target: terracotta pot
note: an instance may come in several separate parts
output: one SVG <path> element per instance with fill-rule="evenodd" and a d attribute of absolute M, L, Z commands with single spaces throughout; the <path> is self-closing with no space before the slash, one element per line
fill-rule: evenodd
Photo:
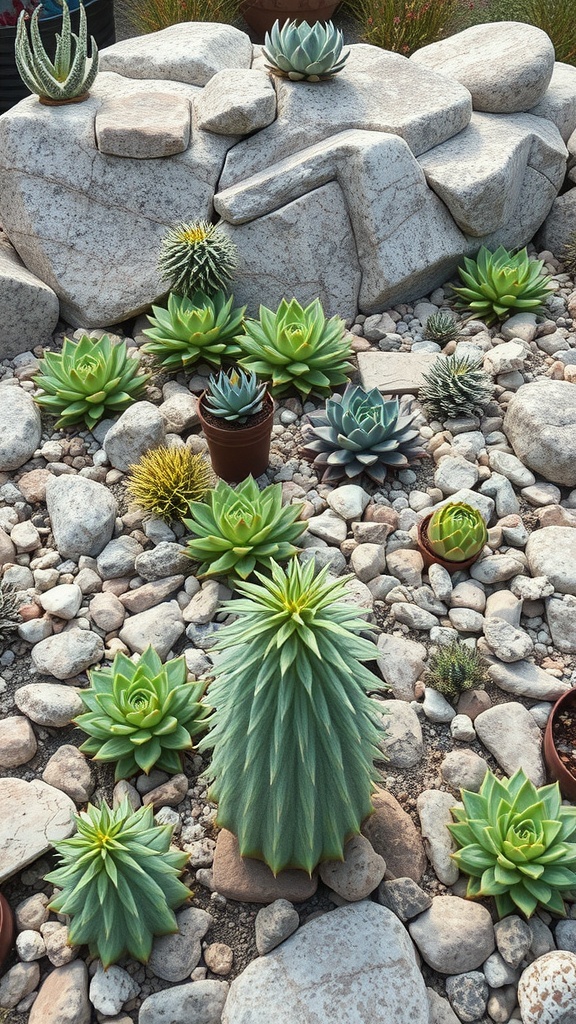
<path fill-rule="evenodd" d="M 277 19 L 282 26 L 286 20 L 305 20 L 311 24 L 320 21 L 326 21 L 330 20 L 338 6 L 338 2 L 329 3 L 325 0 L 243 0 L 240 6 L 240 11 L 244 19 L 252 30 L 258 35 L 263 38 L 266 32 L 270 30 Z"/>
<path fill-rule="evenodd" d="M 0 892 L 0 968 L 5 960 L 13 944 L 14 938 L 14 918 L 9 904 L 4 896 Z"/>
<path fill-rule="evenodd" d="M 576 801 L 576 778 L 565 766 L 558 755 L 553 738 L 553 725 L 560 712 L 570 708 L 576 715 L 576 689 L 572 689 L 561 696 L 554 705 L 548 719 L 545 731 L 543 748 L 545 761 L 548 769 L 548 773 L 552 780 L 559 782 L 561 791 L 564 797 L 572 801 Z"/>
<path fill-rule="evenodd" d="M 430 513 L 422 519 L 418 525 L 418 533 L 417 540 L 418 548 L 423 558 L 424 566 L 427 567 L 435 563 L 441 565 L 451 574 L 459 570 L 468 568 L 478 560 L 481 552 L 463 561 L 451 561 L 443 558 L 435 554 L 429 546 L 427 536 L 427 528 L 433 513 Z"/>
<path fill-rule="evenodd" d="M 264 473 L 268 466 L 270 443 L 273 421 L 274 403 L 267 392 L 264 404 L 269 408 L 268 415 L 253 426 L 249 420 L 246 425 L 235 428 L 218 427 L 204 418 L 204 400 L 207 392 L 203 392 L 199 400 L 198 409 L 199 418 L 207 441 L 213 469 L 218 476 L 229 483 L 242 481 L 251 474 L 255 478 Z"/>

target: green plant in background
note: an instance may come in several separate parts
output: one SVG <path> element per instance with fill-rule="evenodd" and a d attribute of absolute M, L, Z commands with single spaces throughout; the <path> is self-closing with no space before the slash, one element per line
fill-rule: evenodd
<path fill-rule="evenodd" d="M 238 0 L 126 0 L 121 6 L 136 36 L 158 31 L 173 25 L 186 22 L 212 22 L 232 24 L 238 19 L 239 11 Z"/>
<path fill-rule="evenodd" d="M 326 401 L 325 411 L 309 414 L 310 426 L 305 433 L 306 443 L 302 453 L 323 471 L 322 481 L 332 483 L 345 478 L 353 478 L 365 473 L 379 485 L 384 482 L 389 468 L 403 468 L 425 455 L 418 430 L 413 428 L 413 422 L 418 413 L 412 410 L 410 400 L 385 397 L 375 388 L 368 392 L 359 386 L 348 384 L 343 395 L 335 395 Z"/>
<path fill-rule="evenodd" d="M 453 502 L 439 508 L 432 514 L 427 527 L 427 537 L 428 547 L 436 556 L 449 561 L 462 562 L 480 553 L 487 540 L 487 529 L 483 518 L 479 511 L 468 504 Z"/>
<path fill-rule="evenodd" d="M 239 363 L 271 382 L 271 390 L 274 395 L 282 394 L 294 387 L 304 396 L 314 393 L 322 397 L 330 394 L 335 387 L 346 382 L 352 367 L 348 360 L 352 351 L 350 342 L 345 336 L 345 322 L 337 316 L 327 319 L 318 298 L 304 308 L 293 297 L 290 301 L 283 299 L 275 313 L 261 305 L 259 321 L 248 319 L 245 324 L 245 335 L 236 339 L 242 351 Z"/>
<path fill-rule="evenodd" d="M 408 57 L 416 50 L 458 30 L 462 7 L 461 0 L 348 0 L 346 7 L 350 14 L 360 22 L 363 30 L 363 41 L 396 52 Z"/>
<path fill-rule="evenodd" d="M 460 308 L 468 310 L 473 317 L 489 325 L 507 318 L 517 311 L 543 312 L 543 305 L 553 289 L 550 278 L 542 273 L 543 261 L 529 259 L 526 247 L 514 255 L 501 245 L 493 254 L 483 245 L 479 250 L 476 261 L 464 256 L 464 269 L 459 266 L 458 271 L 464 285 L 453 289 L 458 296 L 457 304 Z"/>
<path fill-rule="evenodd" d="M 576 233 L 570 237 L 568 242 L 564 246 L 559 256 L 563 263 L 566 271 L 572 274 L 576 274 Z"/>
<path fill-rule="evenodd" d="M 55 427 L 62 428 L 83 421 L 90 430 L 106 413 L 113 414 L 122 411 L 140 396 L 149 377 L 150 373 L 138 373 L 139 359 L 128 357 L 125 342 L 113 344 L 106 334 L 95 341 L 84 334 L 77 343 L 65 337 L 61 353 L 46 351 L 40 363 L 40 374 L 33 378 L 41 393 L 35 396 L 35 401 L 53 415 L 60 416 Z"/>
<path fill-rule="evenodd" d="M 455 638 L 450 644 L 440 646 L 430 657 L 426 677 L 426 684 L 439 692 L 451 702 L 455 703 L 463 691 L 483 688 L 488 679 L 487 672 L 487 664 L 475 648 L 471 648 L 466 644 Z"/>
<path fill-rule="evenodd" d="M 14 587 L 0 580 L 0 643 L 10 633 L 16 631 L 20 622 L 19 608 L 22 603 Z"/>
<path fill-rule="evenodd" d="M 127 492 L 131 500 L 132 507 L 141 510 L 151 516 L 160 518 L 169 523 L 175 520 L 180 521 L 189 513 L 189 502 L 203 500 L 211 483 L 212 475 L 209 464 L 202 453 L 195 454 L 186 446 L 170 448 L 163 446 L 145 453 L 136 464 L 130 465 L 130 474 L 127 485 Z"/>
<path fill-rule="evenodd" d="M 481 3 L 463 4 L 461 27 L 467 27 L 472 24 L 502 21 L 516 21 L 530 24 L 543 30 L 551 39 L 555 49 L 556 61 L 572 64 L 576 64 L 576 22 L 574 18 L 574 6 L 572 0 L 485 0 Z"/>
<path fill-rule="evenodd" d="M 424 332 L 426 337 L 443 347 L 451 341 L 457 338 L 460 332 L 458 320 L 452 312 L 444 310 L 440 310 L 427 318 Z"/>
<path fill-rule="evenodd" d="M 237 835 L 241 855 L 263 859 L 275 875 L 286 868 L 300 868 L 310 873 L 321 860 L 343 859 L 344 844 L 372 811 L 371 796 L 377 776 L 373 761 L 382 758 L 377 746 L 382 726 L 377 703 L 366 695 L 375 685 L 375 676 L 361 663 L 376 658 L 375 644 L 358 635 L 368 627 L 353 605 L 339 603 L 346 595 L 345 579 L 328 582 L 327 567 L 315 577 L 312 561 L 303 567 L 293 559 L 286 572 L 272 563 L 270 580 L 257 573 L 259 584 L 238 584 L 242 597 L 226 606 L 238 619 L 221 630 L 216 644 L 219 654 L 210 693 L 216 709 L 211 730 L 201 743 L 200 750 L 213 748 L 212 762 L 206 774 L 213 781 L 209 796 L 218 803 L 217 823 Z"/>
<path fill-rule="evenodd" d="M 15 45 L 15 60 L 20 77 L 28 89 L 40 97 L 58 101 L 72 100 L 82 98 L 87 94 L 97 75 L 99 58 L 95 38 L 90 38 L 91 58 L 87 58 L 87 24 L 84 6 L 79 4 L 80 16 L 79 35 L 72 34 L 70 16 L 67 4 L 62 2 L 62 32 L 56 35 L 56 50 L 53 63 L 49 58 L 43 45 L 38 24 L 42 6 L 37 7 L 32 14 L 30 21 L 30 41 L 27 30 L 27 12 L 22 11 L 18 20 Z"/>
<path fill-rule="evenodd" d="M 190 890 L 178 879 L 190 854 L 170 850 L 171 826 L 154 826 L 152 805 L 143 807 L 134 812 L 126 799 L 117 809 L 111 809 L 104 801 L 99 809 L 89 804 L 87 810 L 74 817 L 78 831 L 73 837 L 53 844 L 61 860 L 59 866 L 44 877 L 61 890 L 50 903 L 49 910 L 71 916 L 68 937 L 71 945 L 88 945 L 91 956 L 100 958 L 105 969 L 126 954 L 144 963 L 149 960 L 154 936 L 178 933 L 178 926 L 173 911 L 191 896 Z"/>
<path fill-rule="evenodd" d="M 224 289 L 230 280 L 237 263 L 236 246 L 218 227 L 201 220 L 185 224 L 180 224 L 169 230 L 162 241 L 158 267 L 162 279 L 170 282 L 172 289 L 178 294 L 192 297 L 198 292 L 202 292 L 209 296 Z"/>
<path fill-rule="evenodd" d="M 325 24 L 319 21 L 311 25 L 304 21 L 287 21 L 282 25 L 278 19 L 272 27 L 271 31 L 266 33 L 262 53 L 268 62 L 267 69 L 276 75 L 296 81 L 318 82 L 332 77 L 343 69 L 351 51 L 342 54 L 344 41 L 342 32 L 329 21 Z"/>
<path fill-rule="evenodd" d="M 488 771 L 479 792 L 460 791 L 464 808 L 452 808 L 452 814 L 457 824 L 447 825 L 460 849 L 452 855 L 460 870 L 470 876 L 466 894 L 472 898 L 493 896 L 500 917 L 515 913 L 519 910 L 529 918 L 539 905 L 555 914 L 566 915 L 562 896 L 576 889 L 576 806 L 562 806 L 558 783 L 537 789 L 520 768 L 510 779 L 499 780 Z"/>
<path fill-rule="evenodd" d="M 222 371 L 216 376 L 211 376 L 204 402 L 206 410 L 216 417 L 230 422 L 245 423 L 249 417 L 257 414 L 262 411 L 267 387 L 266 382 L 260 383 L 256 374 L 246 373 L 241 369 L 232 368 L 227 372 Z"/>
<path fill-rule="evenodd" d="M 188 543 L 186 551 L 191 558 L 201 563 L 198 574 L 204 576 L 232 575 L 245 579 L 253 572 L 256 565 L 270 567 L 273 561 L 283 561 L 294 556 L 298 552 L 293 542 L 306 530 L 306 523 L 298 520 L 303 507 L 300 503 L 282 507 L 282 489 L 280 484 L 272 484 L 260 491 L 253 477 L 249 477 L 235 489 L 221 479 L 209 494 L 206 503 L 194 502 L 190 505 L 191 518 L 184 521 L 194 537 Z"/>
<path fill-rule="evenodd" d="M 136 664 L 119 651 L 111 667 L 90 671 L 90 689 L 80 691 L 81 698 L 88 711 L 75 718 L 75 724 L 90 737 L 79 748 L 99 762 L 116 762 L 115 781 L 133 776 L 141 770 L 148 774 L 153 767 L 174 775 L 182 770 L 180 752 L 193 749 L 192 738 L 205 729 L 210 708 L 202 702 L 206 684 L 186 682 L 187 671 L 184 657 L 173 659 L 164 664 L 152 647 L 148 646 Z"/>
<path fill-rule="evenodd" d="M 236 337 L 242 329 L 245 307 L 232 308 L 233 296 L 227 299 L 223 291 L 218 291 L 211 297 L 198 290 L 190 297 L 170 293 L 167 308 L 152 306 L 152 316 L 148 315 L 148 320 L 153 327 L 142 332 L 151 340 L 143 346 L 143 351 L 150 354 L 167 370 L 175 370 L 189 367 L 199 361 L 204 361 L 218 368 L 223 360 L 233 360 L 241 354 Z"/>
<path fill-rule="evenodd" d="M 428 372 L 422 375 L 423 382 L 419 390 L 418 397 L 430 415 L 443 421 L 454 417 L 471 415 L 478 409 L 482 409 L 491 401 L 494 391 L 494 386 L 490 376 L 482 369 L 482 360 L 456 354 L 438 357 Z"/>

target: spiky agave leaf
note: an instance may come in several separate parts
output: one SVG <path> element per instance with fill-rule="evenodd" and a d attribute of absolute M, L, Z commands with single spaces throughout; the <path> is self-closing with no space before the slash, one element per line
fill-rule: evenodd
<path fill-rule="evenodd" d="M 206 503 L 194 502 L 190 505 L 191 518 L 183 521 L 194 536 L 188 543 L 186 552 L 192 559 L 201 563 L 197 573 L 201 576 L 233 575 L 245 580 L 258 565 L 270 568 L 272 561 L 283 561 L 294 556 L 298 550 L 293 543 L 306 529 L 306 522 L 297 521 L 303 507 L 300 503 L 282 507 L 282 490 L 280 484 L 272 484 L 261 491 L 251 475 L 234 489 L 222 479 L 209 494 Z"/>
<path fill-rule="evenodd" d="M 576 807 L 562 805 L 558 783 L 537 789 L 520 768 L 510 779 L 498 780 L 489 770 L 478 793 L 461 790 L 461 796 L 464 807 L 451 809 L 456 823 L 447 826 L 460 849 L 452 855 L 460 870 L 470 876 L 467 892 L 468 897 L 494 896 L 499 917 L 520 911 L 529 918 L 539 905 L 555 914 L 566 915 L 562 895 L 576 889 Z"/>
<path fill-rule="evenodd" d="M 96 340 L 83 335 L 77 343 L 65 337 L 61 353 L 46 351 L 40 363 L 40 374 L 32 379 L 42 391 L 34 400 L 51 413 L 60 416 L 55 426 L 62 428 L 83 420 L 90 430 L 106 412 L 111 413 L 121 412 L 140 395 L 149 377 L 150 373 L 138 373 L 139 359 L 128 357 L 125 343 L 113 344 L 107 334 Z"/>
<path fill-rule="evenodd" d="M 501 246 L 493 254 L 483 245 L 476 259 L 464 258 L 464 268 L 457 268 L 464 285 L 453 289 L 458 296 L 458 307 L 468 309 L 473 317 L 481 319 L 488 325 L 507 318 L 516 311 L 542 312 L 543 305 L 553 288 L 550 277 L 542 274 L 543 261 L 529 259 L 526 247 L 514 255 Z"/>
<path fill-rule="evenodd" d="M 220 228 L 205 221 L 200 220 L 189 223 L 179 224 L 169 230 L 162 241 L 158 267 L 162 279 L 170 281 L 172 289 L 179 294 L 191 297 L 198 291 L 211 295 L 225 288 L 231 278 L 237 263 L 236 247 Z"/>
<path fill-rule="evenodd" d="M 344 335 L 345 324 L 337 315 L 327 321 L 318 298 L 304 308 L 293 297 L 290 301 L 283 299 L 275 313 L 261 305 L 259 321 L 248 319 L 245 324 L 245 335 L 237 338 L 241 351 L 239 362 L 262 378 L 271 381 L 271 392 L 275 395 L 283 394 L 293 386 L 305 397 L 312 393 L 322 396 L 329 395 L 335 387 L 346 382 L 352 367 L 348 360 L 352 352 L 351 345 Z"/>
<path fill-rule="evenodd" d="M 488 679 L 487 672 L 487 663 L 476 650 L 456 639 L 447 645 L 442 645 L 430 657 L 426 675 L 426 684 L 439 692 L 449 700 L 454 703 L 465 690 L 483 688 Z"/>
<path fill-rule="evenodd" d="M 343 859 L 343 846 L 372 811 L 371 796 L 377 776 L 373 760 L 383 758 L 377 746 L 382 729 L 378 704 L 367 696 L 376 679 L 362 663 L 377 657 L 375 645 L 359 635 L 367 626 L 352 605 L 340 603 L 346 593 L 345 580 L 329 581 L 327 567 L 315 577 L 313 562 L 303 566 L 293 559 L 286 572 L 272 562 L 270 580 L 257 573 L 259 584 L 238 584 L 242 599 L 229 602 L 226 607 L 238 617 L 220 631 L 217 643 L 219 653 L 210 694 L 216 708 L 213 727 L 198 749 L 214 749 L 207 776 L 212 782 L 210 797 L 218 803 L 217 823 L 237 834 L 241 855 L 263 859 L 275 875 L 286 868 L 300 868 L 310 873 L 321 860 Z"/>
<path fill-rule="evenodd" d="M 189 854 L 170 850 L 171 826 L 154 826 L 152 806 L 141 807 L 134 812 L 126 799 L 117 809 L 111 809 L 104 801 L 99 809 L 89 804 L 87 810 L 75 816 L 77 835 L 54 844 L 59 857 L 59 866 L 44 878 L 62 890 L 52 901 L 48 909 L 70 915 L 69 942 L 73 945 L 88 944 L 91 956 L 100 958 L 105 969 L 126 954 L 144 963 L 149 960 L 154 936 L 176 933 L 178 928 L 173 910 L 191 896 L 190 890 L 178 880 Z"/>
<path fill-rule="evenodd" d="M 189 512 L 190 502 L 204 499 L 211 482 L 212 474 L 208 461 L 202 453 L 194 453 L 186 446 L 170 448 L 162 446 L 144 453 L 137 463 L 130 466 L 127 490 L 132 506 L 151 516 L 160 518 L 169 523 L 175 520 L 181 521 Z"/>
<path fill-rule="evenodd" d="M 153 316 L 147 315 L 153 327 L 142 332 L 151 340 L 143 346 L 143 351 L 152 355 L 166 370 L 175 370 L 188 367 L 199 361 L 205 361 L 218 368 L 224 359 L 235 360 L 240 354 L 240 348 L 235 337 L 242 328 L 245 307 L 232 308 L 233 296 L 227 298 L 221 290 L 211 296 L 197 290 L 189 297 L 171 293 L 168 298 L 167 308 L 152 306 Z"/>
<path fill-rule="evenodd" d="M 188 683 L 184 656 L 163 664 L 152 646 L 148 646 L 136 664 L 119 651 L 111 667 L 89 672 L 91 687 L 79 692 L 87 711 L 76 718 L 74 723 L 90 737 L 80 747 L 81 751 L 102 762 L 116 762 L 115 780 L 130 778 L 141 770 L 148 774 L 155 767 L 174 775 L 181 771 L 180 751 L 193 749 L 192 738 L 205 728 L 210 709 L 202 700 L 206 686 L 204 682 Z"/>
<path fill-rule="evenodd" d="M 351 51 L 342 54 L 343 44 L 343 33 L 329 21 L 325 24 L 316 21 L 312 26 L 305 21 L 286 21 L 282 28 L 278 19 L 272 27 L 271 31 L 265 35 L 263 54 L 268 62 L 267 67 L 272 73 L 295 81 L 304 80 L 310 82 L 316 82 L 330 78 L 342 70 Z"/>
<path fill-rule="evenodd" d="M 433 513 L 427 527 L 427 538 L 428 546 L 434 554 L 443 559 L 455 562 L 462 562 L 478 554 L 482 549 L 487 540 L 487 531 L 485 522 L 480 512 L 466 503 L 452 502 L 441 507 Z"/>
<path fill-rule="evenodd" d="M 324 412 L 309 414 L 310 427 L 304 430 L 306 442 L 301 452 L 323 471 L 322 481 L 332 483 L 347 477 L 351 479 L 365 473 L 379 485 L 386 479 L 388 468 L 403 468 L 425 455 L 420 439 L 419 431 L 412 426 L 418 411 L 412 411 L 412 400 L 385 397 L 375 388 L 368 392 L 359 386 L 348 384 L 343 395 L 335 395 L 326 401 Z"/>
<path fill-rule="evenodd" d="M 84 6 L 79 4 L 80 16 L 79 37 L 72 33 L 68 5 L 62 0 L 62 32 L 56 35 L 56 49 L 54 62 L 50 61 L 43 44 L 38 24 L 42 4 L 35 9 L 30 20 L 30 43 L 27 32 L 27 12 L 22 11 L 18 20 L 15 45 L 15 60 L 20 77 L 30 91 L 40 96 L 55 100 L 69 100 L 82 96 L 88 92 L 96 77 L 99 61 L 98 51 L 94 38 L 90 38 L 91 58 L 87 58 L 87 24 Z"/>
<path fill-rule="evenodd" d="M 494 386 L 490 376 L 482 369 L 482 361 L 471 359 L 467 356 L 460 356 L 457 352 L 449 356 L 439 356 L 432 365 L 428 373 L 423 374 L 423 382 L 419 390 L 419 398 L 430 415 L 441 420 L 474 414 L 474 410 L 484 408 L 490 401 L 494 392 Z"/>
<path fill-rule="evenodd" d="M 213 416 L 232 422 L 245 423 L 249 416 L 255 415 L 262 410 L 266 393 L 266 382 L 260 383 L 255 373 L 246 373 L 241 369 L 232 368 L 227 372 L 222 371 L 217 375 L 210 378 L 204 403 L 206 408 Z"/>

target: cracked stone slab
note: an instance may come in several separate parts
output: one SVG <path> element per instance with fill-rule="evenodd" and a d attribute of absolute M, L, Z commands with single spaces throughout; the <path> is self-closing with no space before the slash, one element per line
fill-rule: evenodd
<path fill-rule="evenodd" d="M 95 131 L 97 147 L 101 153 L 132 159 L 146 159 L 166 157 L 186 151 L 190 140 L 190 128 L 191 108 L 189 100 L 165 91 L 151 92 L 140 91 L 127 96 L 105 98 L 95 117 Z"/>
<path fill-rule="evenodd" d="M 423 383 L 423 374 L 428 372 L 437 359 L 437 355 L 430 353 L 392 353 L 371 351 L 357 353 L 358 365 L 362 387 L 366 390 L 370 390 L 375 387 L 380 391 L 387 394 L 417 394 Z"/>
<path fill-rule="evenodd" d="M 2 810 L 0 818 L 0 883 L 38 858 L 52 847 L 52 843 L 70 837 L 76 829 L 71 816 L 77 811 L 74 803 L 66 794 L 39 780 L 28 782 L 18 778 L 0 778 L 0 806 Z"/>
<path fill-rule="evenodd" d="M 576 67 L 562 62 L 556 62 L 548 89 L 539 103 L 530 109 L 529 113 L 552 121 L 559 130 L 564 142 L 568 140 L 576 128 Z"/>

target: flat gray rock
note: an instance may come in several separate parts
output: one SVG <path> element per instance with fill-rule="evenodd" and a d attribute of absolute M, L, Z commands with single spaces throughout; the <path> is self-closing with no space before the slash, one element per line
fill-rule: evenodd
<path fill-rule="evenodd" d="M 530 535 L 526 547 L 526 553 L 530 569 L 533 576 L 547 576 L 556 591 L 565 594 L 576 595 L 576 530 L 570 527 L 550 526 L 535 531 Z"/>
<path fill-rule="evenodd" d="M 190 140 L 190 125 L 191 109 L 189 100 L 166 92 L 151 92 L 134 93 L 128 96 L 106 98 L 97 112 L 95 120 L 95 129 L 97 146 L 100 152 L 119 157 L 135 159 L 147 159 L 171 156 L 186 151 Z"/>
<path fill-rule="evenodd" d="M 58 477 L 51 475 L 46 484 L 46 503 L 56 547 L 62 557 L 76 560 L 82 555 L 97 556 L 112 538 L 117 510 L 117 504 L 111 492 L 102 484 L 84 477 L 67 475 Z"/>
<path fill-rule="evenodd" d="M 126 619 L 119 635 L 121 640 L 129 647 L 132 652 L 142 653 L 151 643 L 161 658 L 165 658 L 184 631 L 185 627 L 181 610 L 177 602 L 173 600 L 132 616 Z"/>
<path fill-rule="evenodd" d="M 570 688 L 570 684 L 557 679 L 533 663 L 528 661 L 521 660 L 511 664 L 496 663 L 489 666 L 488 673 L 492 681 L 502 690 L 515 696 L 519 696 L 540 701 L 554 701 Z"/>
<path fill-rule="evenodd" d="M 34 861 L 52 847 L 53 843 L 69 837 L 76 830 L 71 816 L 77 811 L 71 799 L 62 792 L 39 780 L 29 782 L 16 778 L 2 778 L 0 782 L 0 804 L 2 811 L 0 818 L 0 883 Z"/>
<path fill-rule="evenodd" d="M 252 60 L 252 45 L 247 34 L 229 25 L 197 22 L 183 22 L 154 33 L 152 46 L 148 35 L 123 40 L 100 52 L 100 71 L 115 72 L 128 78 L 138 79 L 169 80 L 203 87 L 219 71 L 226 68 L 249 68 Z"/>
<path fill-rule="evenodd" d="M 423 375 L 428 372 L 437 359 L 436 354 L 422 353 L 417 354 L 370 351 L 357 353 L 360 381 L 365 390 L 369 390 L 375 387 L 380 391 L 387 394 L 417 394 L 423 383 Z"/>
<path fill-rule="evenodd" d="M 17 386 L 6 386 L 0 389 L 0 472 L 8 472 L 17 469 L 28 461 L 40 444 L 41 434 L 41 421 L 39 409 L 28 392 Z"/>
<path fill-rule="evenodd" d="M 494 757 L 505 773 L 510 776 L 519 768 L 523 768 L 525 773 L 535 786 L 542 786 L 547 780 L 542 756 L 542 733 L 527 709 L 517 701 L 493 706 L 475 717 L 474 724 L 478 738 Z"/>
<path fill-rule="evenodd" d="M 245 135 L 266 127 L 273 122 L 276 116 L 276 94 L 270 75 L 265 71 L 254 69 L 225 70 L 215 73 L 195 101 L 195 109 L 198 127 L 203 130 L 225 135 Z"/>
<path fill-rule="evenodd" d="M 576 389 L 569 381 L 552 381 L 544 378 L 544 383 L 534 382 L 522 386 L 510 400 L 504 419 L 504 431 L 515 453 L 524 464 L 547 480 L 557 484 L 572 487 L 576 486 Z"/>
<path fill-rule="evenodd" d="M 172 987 L 152 994 L 143 1001 L 139 1013 L 138 1020 L 139 1024 L 200 1024 L 221 1024 L 222 1013 L 228 993 L 228 983 L 221 981 L 205 980 Z"/>
<path fill-rule="evenodd" d="M 84 705 L 80 696 L 80 691 L 72 686 L 50 682 L 48 683 L 30 683 L 15 690 L 14 699 L 19 710 L 34 722 L 42 726 L 60 728 L 70 724 L 73 718 L 84 711 Z"/>

